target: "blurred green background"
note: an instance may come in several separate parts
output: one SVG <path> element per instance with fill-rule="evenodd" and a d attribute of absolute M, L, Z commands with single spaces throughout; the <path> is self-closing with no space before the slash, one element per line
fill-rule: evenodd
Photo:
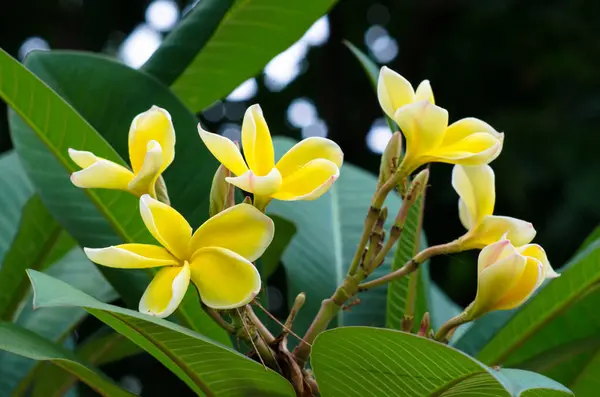
<path fill-rule="evenodd" d="M 273 134 L 301 137 L 317 135 L 330 137 L 342 146 L 347 161 L 377 172 L 380 154 L 390 136 L 371 86 L 361 67 L 342 42 L 347 39 L 379 62 L 401 73 L 415 85 L 423 79 L 431 80 L 438 105 L 449 109 L 451 121 L 470 116 L 481 118 L 506 135 L 503 153 L 492 165 L 496 173 L 497 195 L 496 214 L 515 216 L 532 222 L 539 231 L 535 241 L 544 246 L 554 267 L 563 265 L 600 220 L 600 163 L 597 152 L 600 145 L 600 47 L 599 2 L 587 1 L 537 1 L 495 0 L 467 1 L 445 0 L 403 1 L 341 0 L 329 15 L 319 20 L 298 43 L 269 63 L 263 73 L 239 86 L 230 96 L 198 115 L 211 129 L 232 137 L 237 136 L 245 107 L 257 102 L 261 105 Z M 75 49 L 106 53 L 138 68 L 191 6 L 191 1 L 153 0 L 29 0 L 1 2 L 0 11 L 0 46 L 21 60 L 32 49 Z M 424 228 L 431 244 L 450 241 L 463 232 L 457 216 L 457 197 L 450 185 L 451 166 L 436 163 L 432 168 Z M 475 295 L 475 253 L 467 253 L 449 258 L 435 258 L 432 269 L 433 277 L 456 301 L 466 305 Z M 4 105 L 0 103 L 0 152 L 11 148 Z M 158 395 L 163 380 L 150 377 L 143 382 L 148 395 Z M 135 362 L 137 374 L 157 365 L 139 360 Z"/>

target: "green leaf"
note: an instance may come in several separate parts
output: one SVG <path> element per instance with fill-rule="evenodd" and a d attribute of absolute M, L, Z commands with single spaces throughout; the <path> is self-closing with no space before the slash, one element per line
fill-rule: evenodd
<path fill-rule="evenodd" d="M 498 371 L 492 369 L 459 351 L 434 341 L 398 331 L 365 327 L 345 327 L 321 333 L 314 342 L 311 357 L 311 362 L 322 397 L 353 396 L 406 396 L 406 397 L 479 395 L 492 397 L 497 396 L 510 396 L 539 395 L 560 397 L 573 395 L 567 388 L 543 376 L 525 371 L 505 369 Z"/>
<path fill-rule="evenodd" d="M 376 94 L 377 92 L 378 81 L 380 70 L 379 66 L 370 58 L 350 42 L 344 40 L 344 43 L 350 50 L 360 63 L 368 78 L 374 90 Z M 396 126 L 395 122 L 386 115 L 384 115 L 389 127 L 392 132 L 398 131 L 398 127 Z"/>
<path fill-rule="evenodd" d="M 494 364 L 499 363 L 517 367 L 534 368 L 570 387 L 578 396 L 593 395 L 597 392 L 596 380 L 600 370 L 600 364 L 597 359 L 600 354 L 600 345 L 589 341 L 600 333 L 600 322 L 595 314 L 600 301 L 600 241 L 596 241 L 583 250 L 563 268 L 561 277 L 550 281 L 518 311 L 510 319 L 503 328 L 498 331 L 478 354 L 478 358 L 484 362 Z"/>
<path fill-rule="evenodd" d="M 53 342 L 61 343 L 85 316 L 85 311 L 76 307 L 51 308 L 40 310 L 33 310 L 31 293 L 16 315 L 15 323 Z M 117 298 L 116 294 L 97 269 L 85 256 L 79 248 L 75 248 L 45 270 L 46 273 L 71 284 L 102 301 L 110 301 Z M 0 353 L 0 379 L 4 380 L 3 387 L 0 387 L 0 397 L 25 395 L 31 383 L 36 377 L 37 371 L 41 368 L 41 364 L 16 355 Z"/>
<path fill-rule="evenodd" d="M 100 336 L 95 334 L 90 337 L 79 347 L 75 351 L 75 355 L 84 361 L 99 367 L 104 364 L 116 361 L 143 352 L 140 348 L 122 335 L 113 331 L 108 331 L 102 328 Z M 58 397 L 63 395 L 65 391 L 71 389 L 77 380 L 77 378 L 55 366 L 45 366 L 36 373 L 34 389 L 31 397 Z"/>
<path fill-rule="evenodd" d="M 414 323 L 413 330 L 418 330 L 422 316 L 427 310 L 429 283 L 429 276 L 428 261 L 417 270 L 407 277 L 392 281 L 388 287 L 386 311 L 386 327 L 394 329 L 400 329 L 404 315 L 408 311 L 411 299 L 414 303 Z M 424 199 L 421 195 L 410 209 L 400 238 L 397 244 L 392 265 L 392 270 L 396 270 L 403 266 L 417 254 L 419 250 L 426 247 L 422 234 L 422 223 L 424 204 Z M 410 283 L 416 283 L 416 287 L 410 287 Z M 411 290 L 414 295 L 413 297 L 408 297 Z"/>
<path fill-rule="evenodd" d="M 173 205 L 189 219 L 199 221 L 206 218 L 211 175 L 200 170 L 216 168 L 216 161 L 209 156 L 195 133 L 196 120 L 170 92 L 154 79 L 118 63 L 99 56 L 74 53 L 34 53 L 24 62 L 49 85 L 60 92 L 84 117 L 79 114 L 59 95 L 4 52 L 0 52 L 0 96 L 15 110 L 9 116 L 13 141 L 28 174 L 38 189 L 41 199 L 53 215 L 82 246 L 99 247 L 127 242 L 150 243 L 154 241 L 142 223 L 136 198 L 125 192 L 97 189 L 78 189 L 70 183 L 69 174 L 79 169 L 68 158 L 68 147 L 92 151 L 98 156 L 125 165 L 122 159 L 105 138 L 125 157 L 127 150 L 127 132 L 134 115 L 147 109 L 153 104 L 167 108 L 171 113 L 178 132 L 177 152 L 178 160 L 165 172 L 165 179 L 170 190 Z M 100 268 L 122 297 L 131 306 L 136 306 L 154 271 Z M 195 289 L 191 288 L 177 314 L 185 324 L 223 343 L 230 343 L 228 336 L 201 310 Z M 104 135 L 104 139 L 86 120 L 92 122 Z"/>
<path fill-rule="evenodd" d="M 297 293 L 306 292 L 306 301 L 294 323 L 294 331 L 299 334 L 305 331 L 318 311 L 322 300 L 328 298 L 343 281 L 363 230 L 365 219 L 377 181 L 374 176 L 352 165 L 345 163 L 342 168 L 339 178 L 328 192 L 317 200 L 296 202 L 274 201 L 269 205 L 269 212 L 279 215 L 294 222 L 298 229 L 297 233 L 283 255 L 283 263 L 285 267 L 288 281 L 288 301 L 292 304 Z M 385 286 L 371 290 L 360 297 L 361 303 L 348 311 L 341 311 L 331 326 L 354 325 L 383 325 L 385 321 L 385 306 L 387 290 Z M 389 216 L 385 226 L 389 230 L 400 207 L 400 198 L 392 193 L 384 204 L 388 207 Z M 295 142 L 288 138 L 275 137 L 274 142 L 276 154 L 281 157 Z M 384 275 L 390 270 L 391 254 L 382 265 L 375 271 L 373 277 Z"/>
<path fill-rule="evenodd" d="M 153 59 L 149 60 L 146 70 L 156 73 L 168 84 L 179 98 L 193 111 L 200 111 L 225 96 L 247 79 L 255 75 L 275 56 L 289 47 L 300 38 L 312 24 L 335 4 L 338 0 L 288 0 L 284 2 L 277 0 L 249 0 L 237 1 L 227 11 L 214 32 L 206 42 L 206 37 L 214 27 L 215 22 L 232 2 L 213 0 L 201 8 L 197 7 L 185 18 L 180 27 L 165 42 L 164 49 L 159 49 Z M 178 73 L 184 69 L 171 84 L 175 73 L 165 73 L 162 69 L 169 68 L 172 60 L 174 70 Z"/>
<path fill-rule="evenodd" d="M 297 231 L 296 226 L 291 222 L 279 216 L 269 214 L 275 225 L 276 233 L 272 242 L 260 259 L 262 266 L 262 271 L 261 273 L 263 280 L 267 280 L 275 271 L 278 267 L 285 249 L 287 248 Z"/>
<path fill-rule="evenodd" d="M 246 357 L 199 334 L 170 322 L 126 309 L 102 303 L 65 283 L 35 271 L 29 273 L 35 292 L 35 305 L 39 307 L 51 307 L 74 306 L 81 307 L 126 337 L 159 360 L 163 365 L 182 380 L 195 392 L 200 395 L 225 396 L 236 396 L 244 393 L 263 396 L 294 396 L 293 388 L 284 378 L 270 370 L 266 370 L 259 364 Z"/>
<path fill-rule="evenodd" d="M 78 377 L 101 395 L 107 397 L 133 396 L 134 395 L 120 388 L 107 377 L 88 364 L 81 361 L 70 351 L 43 338 L 31 331 L 11 323 L 0 323 L 0 349 L 35 360 L 45 361 L 49 361 Z M 0 377 L 0 383 L 4 380 Z"/>

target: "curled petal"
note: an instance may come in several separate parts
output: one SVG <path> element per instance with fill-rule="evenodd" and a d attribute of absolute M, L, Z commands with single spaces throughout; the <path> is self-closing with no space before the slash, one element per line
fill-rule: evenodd
<path fill-rule="evenodd" d="M 236 144 L 227 138 L 207 131 L 202 128 L 200 124 L 198 124 L 198 132 L 203 142 L 214 157 L 235 175 L 241 175 L 248 171 L 248 168 Z"/>
<path fill-rule="evenodd" d="M 499 240 L 506 234 L 506 238 L 515 246 L 519 246 L 530 243 L 535 236 L 536 231 L 531 223 L 515 218 L 503 216 L 487 215 L 480 224 L 466 234 L 463 243 L 463 249 L 469 249 L 482 248 Z"/>
<path fill-rule="evenodd" d="M 506 293 L 494 306 L 492 310 L 507 310 L 515 308 L 519 306 L 526 301 L 541 284 L 544 279 L 543 276 L 543 266 L 540 261 L 531 257 L 527 257 L 525 266 L 522 274 L 521 275 Z"/>
<path fill-rule="evenodd" d="M 147 268 L 167 266 L 173 266 L 178 264 L 177 259 L 170 254 L 165 248 L 156 246 L 144 244 L 122 244 L 120 245 L 97 249 L 91 248 L 84 248 L 85 254 L 91 261 L 104 266 L 116 268 Z"/>
<path fill-rule="evenodd" d="M 486 268 L 494 264 L 499 260 L 504 258 L 508 256 L 517 254 L 518 252 L 508 239 L 502 239 L 492 244 L 485 246 L 480 253 L 478 259 L 478 273 L 480 273 Z"/>
<path fill-rule="evenodd" d="M 543 267 L 543 274 L 544 278 L 555 278 L 561 276 L 552 267 L 548 259 L 544 249 L 538 244 L 527 244 L 518 248 L 518 250 L 521 254 L 525 256 L 534 258 L 541 262 Z"/>
<path fill-rule="evenodd" d="M 503 134 L 496 131 L 493 127 L 481 120 L 474 118 L 465 118 L 452 123 L 446 130 L 443 142 L 443 145 L 450 145 L 463 139 L 470 135 L 477 133 L 487 133 L 497 140 L 503 141 Z"/>
<path fill-rule="evenodd" d="M 447 126 L 448 118 L 448 112 L 444 109 L 432 104 L 428 101 L 421 101 L 400 108 L 396 113 L 394 119 L 400 127 L 406 139 L 407 146 L 406 153 L 406 157 L 414 159 L 424 156 L 436 149 L 441 143 Z M 421 164 L 417 164 L 410 168 L 414 168 Z"/>
<path fill-rule="evenodd" d="M 226 177 L 225 180 L 233 185 L 238 187 L 243 190 L 258 195 L 265 196 L 269 196 L 280 189 L 282 182 L 282 178 L 279 172 L 275 167 L 269 173 L 263 176 L 258 176 L 251 170 L 237 177 Z"/>
<path fill-rule="evenodd" d="M 259 292 L 261 287 L 260 274 L 252 263 L 234 252 L 223 248 L 207 247 L 196 252 L 194 259 L 190 266 L 192 280 L 198 289 L 202 302 L 213 309 L 230 309 L 239 307 L 251 302 Z"/>
<path fill-rule="evenodd" d="M 84 168 L 71 174 L 71 180 L 74 185 L 81 188 L 100 188 L 111 189 L 128 190 L 128 185 L 134 177 L 133 173 L 126 168 L 113 162 L 96 156 L 92 152 L 69 149 L 68 153 L 71 159 L 79 166 Z"/>
<path fill-rule="evenodd" d="M 403 76 L 384 66 L 381 69 L 378 80 L 377 93 L 379 102 L 383 110 L 390 118 L 394 118 L 396 111 L 402 107 L 415 101 L 415 94 L 412 86 Z"/>
<path fill-rule="evenodd" d="M 318 137 L 311 137 L 301 141 L 293 146 L 277 163 L 275 167 L 279 170 L 283 178 L 284 178 L 301 168 L 309 162 L 316 159 L 325 159 L 331 161 L 340 169 L 343 163 L 343 153 L 338 145 L 334 142 L 326 138 Z"/>
<path fill-rule="evenodd" d="M 149 110 L 138 115 L 132 121 L 129 132 L 129 152 L 131 164 L 135 174 L 137 174 L 142 170 L 148 149 L 148 145 L 150 141 L 156 141 L 162 149 L 162 160 L 159 171 L 160 174 L 171 164 L 174 158 L 175 148 L 175 133 L 170 114 L 166 110 L 156 106 L 152 106 Z"/>
<path fill-rule="evenodd" d="M 526 258 L 517 253 L 507 256 L 486 267 L 478 276 L 478 285 L 476 298 L 468 310 L 472 317 L 476 318 L 492 310 L 495 310 L 495 306 L 502 297 L 507 294 L 518 281 L 524 271 L 526 263 Z"/>
<path fill-rule="evenodd" d="M 497 158 L 501 151 L 502 147 L 502 140 L 497 139 L 491 135 L 486 133 L 475 133 L 464 138 L 449 145 L 442 145 L 429 154 L 429 161 L 436 161 L 464 165 L 474 166 L 487 164 Z"/>
<path fill-rule="evenodd" d="M 128 189 L 141 195 L 142 194 L 148 193 L 154 196 L 155 194 L 155 188 L 154 188 L 156 181 L 159 176 L 162 169 L 163 159 L 163 152 L 161 146 L 157 141 L 152 140 L 147 143 L 147 151 L 141 168 L 132 181 L 128 185 Z"/>
<path fill-rule="evenodd" d="M 339 169 L 336 164 L 328 160 L 322 159 L 317 159 L 309 162 L 304 166 L 285 178 L 279 191 L 271 196 L 276 199 L 290 201 L 299 200 L 314 200 L 327 192 L 327 191 L 339 176 Z"/>
<path fill-rule="evenodd" d="M 419 85 L 416 90 L 415 101 L 419 101 L 426 100 L 433 104 L 435 104 L 434 96 L 433 93 L 429 80 L 423 80 Z"/>
<path fill-rule="evenodd" d="M 189 254 L 188 248 L 192 233 L 192 229 L 186 220 L 176 210 L 169 206 L 152 198 L 147 194 L 140 197 L 140 210 L 141 216 L 147 228 L 154 237 L 173 255 L 181 260 L 187 259 Z"/>
<path fill-rule="evenodd" d="M 186 261 L 183 266 L 173 266 L 160 269 L 156 274 L 144 293 L 139 304 L 139 311 L 142 313 L 162 318 L 167 317 L 175 311 L 181 302 L 188 288 L 190 279 L 190 267 Z"/>
<path fill-rule="evenodd" d="M 481 222 L 485 216 L 493 214 L 495 202 L 495 176 L 492 168 L 487 165 L 477 166 L 465 166 L 457 165 L 453 167 L 452 178 L 452 186 L 458 194 L 460 198 L 459 203 L 459 213 L 461 221 L 468 230 Z"/>
<path fill-rule="evenodd" d="M 210 247 L 218 247 L 227 249 L 236 253 L 250 261 L 254 261 L 262 255 L 273 239 L 274 233 L 274 225 L 271 219 L 253 206 L 248 204 L 239 204 L 223 211 L 212 217 L 197 229 L 190 242 L 190 252 L 194 253 L 201 248 Z"/>
<path fill-rule="evenodd" d="M 252 105 L 247 110 L 244 116 L 241 135 L 243 152 L 248 165 L 253 172 L 260 176 L 267 175 L 274 168 L 274 149 L 269 129 L 259 105 Z"/>

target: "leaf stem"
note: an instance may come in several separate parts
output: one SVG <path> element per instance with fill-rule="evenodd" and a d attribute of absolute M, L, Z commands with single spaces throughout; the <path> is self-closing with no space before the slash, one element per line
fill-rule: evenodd
<path fill-rule="evenodd" d="M 469 314 L 469 306 L 462 313 L 450 319 L 443 324 L 435 334 L 434 339 L 443 343 L 448 343 L 454 330 L 461 325 L 466 323 L 472 320 Z"/>

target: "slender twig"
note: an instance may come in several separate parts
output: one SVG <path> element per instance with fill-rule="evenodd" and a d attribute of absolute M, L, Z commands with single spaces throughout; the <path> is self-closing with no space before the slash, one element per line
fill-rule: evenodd
<path fill-rule="evenodd" d="M 440 327 L 438 331 L 435 334 L 434 339 L 443 343 L 447 343 L 450 338 L 454 330 L 461 325 L 470 321 L 471 321 L 468 314 L 468 307 L 464 312 L 450 319 Z"/>
<path fill-rule="evenodd" d="M 267 367 L 259 351 L 257 346 L 254 341 L 254 338 L 249 329 L 249 328 L 246 323 L 238 308 L 236 308 L 236 310 L 244 328 L 248 337 L 249 342 L 251 343 L 263 366 L 266 372 L 267 368 Z"/>
<path fill-rule="evenodd" d="M 234 326 L 226 321 L 227 320 L 223 319 L 219 312 L 216 311 L 216 310 L 209 307 L 204 304 L 202 304 L 202 306 L 206 313 L 222 328 L 227 332 L 230 334 L 234 335 L 236 334 L 236 330 Z"/>
<path fill-rule="evenodd" d="M 291 325 L 287 325 L 290 317 L 288 317 L 288 319 L 285 324 L 280 322 L 279 320 L 264 308 L 261 304 L 256 301 L 253 302 L 260 308 L 274 321 L 282 327 L 284 335 L 288 333 L 292 334 L 294 336 L 301 341 L 303 341 L 303 339 L 291 330 Z M 293 312 L 291 310 L 290 312 L 290 316 L 291 316 Z"/>
<path fill-rule="evenodd" d="M 258 317 L 251 306 L 247 305 L 246 307 L 249 318 L 267 344 L 271 344 L 275 341 L 275 337 L 271 333 Z M 258 303 L 256 304 L 268 314 L 270 314 Z"/>

